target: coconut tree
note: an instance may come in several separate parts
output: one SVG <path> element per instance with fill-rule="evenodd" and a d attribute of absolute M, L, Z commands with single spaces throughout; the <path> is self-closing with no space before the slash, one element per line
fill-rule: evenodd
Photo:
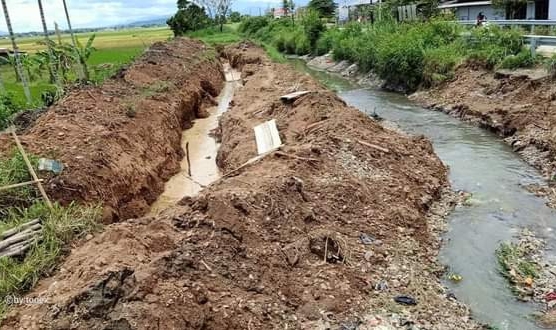
<path fill-rule="evenodd" d="M 75 50 L 75 52 L 76 58 L 80 58 L 80 55 L 78 51 L 78 47 L 76 39 L 72 28 L 69 14 L 68 9 L 66 2 L 66 0 L 62 0 L 64 8 L 68 26 L 68 28 L 70 32 L 71 37 L 73 46 Z M 81 81 L 85 80 L 86 78 L 81 63 L 78 63 L 78 75 Z"/>
<path fill-rule="evenodd" d="M 48 33 L 43 6 L 42 4 L 42 0 L 38 0 L 38 4 L 40 13 L 44 36 L 45 40 L 45 44 L 47 45 L 48 59 L 49 68 L 50 82 L 55 84 L 59 86 L 59 82 L 58 75 L 56 71 L 56 67 L 55 60 Z"/>
<path fill-rule="evenodd" d="M 16 65 L 18 73 L 23 85 L 25 95 L 28 103 L 31 104 L 32 100 L 28 82 L 25 76 L 22 66 L 18 47 L 15 38 L 8 11 L 7 7 L 6 0 L 1 0 L 2 5 L 6 22 L 6 23 L 12 44 L 14 55 L 16 61 Z"/>

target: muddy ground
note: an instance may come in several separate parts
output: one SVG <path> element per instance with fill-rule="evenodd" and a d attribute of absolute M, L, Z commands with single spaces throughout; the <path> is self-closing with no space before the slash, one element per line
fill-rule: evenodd
<path fill-rule="evenodd" d="M 132 65 L 98 87 L 88 87 L 73 90 L 37 120 L 33 126 L 23 131 L 21 138 L 27 151 L 41 157 L 56 159 L 66 166 L 61 175 L 52 178 L 44 185 L 52 198 L 63 203 L 68 203 L 74 200 L 89 203 L 102 203 L 105 207 L 104 216 L 106 223 L 144 215 L 150 205 L 163 190 L 165 181 L 177 172 L 183 154 L 180 143 L 182 130 L 191 125 L 193 119 L 204 115 L 204 106 L 210 104 L 223 85 L 223 75 L 214 50 L 207 48 L 202 42 L 183 39 L 178 39 L 168 43 L 156 43 Z M 7 155 L 15 147 L 9 136 L 0 136 L 0 155 Z"/>
<path fill-rule="evenodd" d="M 434 153 L 430 142 L 423 137 L 409 137 L 385 128 L 341 100 L 307 75 L 295 71 L 287 65 L 271 63 L 261 49 L 249 43 L 226 48 L 222 54 L 243 73 L 244 87 L 237 91 L 231 108 L 220 120 L 219 138 L 223 141 L 216 161 L 226 176 L 203 190 L 197 197 L 186 199 L 156 217 L 145 217 L 114 224 L 72 252 L 53 277 L 42 280 L 29 296 L 46 298 L 47 304 L 19 306 L 11 310 L 1 329 L 361 329 L 474 329 L 480 327 L 470 318 L 468 309 L 455 300 L 438 282 L 443 269 L 436 261 L 444 215 L 451 206 L 448 196 L 442 197 L 448 184 L 446 168 Z M 257 154 L 252 126 L 276 118 L 284 146 L 256 163 L 233 171 Z M 281 103 L 279 96 L 295 90 L 312 91 L 290 104 Z M 188 49 L 179 51 L 183 63 L 204 51 L 198 47 L 196 53 Z M 218 67 L 198 74 L 200 80 L 221 76 Z M 409 305 L 397 303 L 393 298 L 401 295 L 416 299 Z"/>

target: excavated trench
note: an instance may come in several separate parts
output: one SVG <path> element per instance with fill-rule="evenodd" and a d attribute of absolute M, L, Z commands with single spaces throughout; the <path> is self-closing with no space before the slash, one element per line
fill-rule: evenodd
<path fill-rule="evenodd" d="M 233 98 L 234 92 L 241 85 L 240 72 L 230 67 L 229 63 L 224 63 L 223 68 L 225 74 L 226 80 L 225 84 L 220 94 L 216 99 L 217 105 L 208 110 L 208 117 L 204 118 L 196 119 L 192 127 L 183 131 L 181 145 L 185 155 L 180 164 L 180 171 L 166 182 L 164 191 L 152 206 L 149 214 L 154 215 L 162 211 L 175 204 L 183 198 L 187 196 L 191 197 L 196 195 L 204 188 L 219 178 L 221 174 L 216 162 L 217 153 L 219 145 L 215 137 L 211 135 L 218 126 L 219 116 L 226 111 Z"/>
<path fill-rule="evenodd" d="M 479 329 L 479 325 L 470 318 L 466 307 L 445 295 L 437 277 L 443 268 L 434 261 L 438 252 L 441 216 L 450 207 L 436 203 L 447 186 L 447 171 L 425 138 L 406 136 L 386 128 L 346 103 L 313 79 L 285 65 L 270 62 L 261 48 L 246 42 L 226 49 L 231 64 L 240 70 L 244 86 L 236 91 L 230 108 L 219 121 L 218 136 L 221 142 L 215 162 L 226 174 L 258 155 L 252 127 L 275 118 L 284 148 L 209 185 L 198 194 L 161 213 L 114 224 L 73 250 L 50 279 L 41 280 L 28 297 L 41 296 L 45 304 L 14 306 L 2 324 L 2 329 L 152 329 L 153 325 L 161 329 L 331 329 L 413 326 L 435 329 Z M 199 118 L 184 134 L 179 109 L 189 105 L 198 110 L 216 94 L 223 79 L 219 63 L 195 42 L 171 54 L 168 66 L 158 60 L 157 70 L 180 75 L 182 84 L 166 92 L 157 92 L 154 101 L 178 106 L 162 108 L 142 108 L 135 117 L 145 126 L 130 127 L 131 118 L 111 132 L 116 139 L 100 139 L 95 151 L 154 135 L 156 139 L 171 137 L 166 145 L 148 144 L 137 151 L 126 148 L 96 156 L 93 165 L 108 164 L 89 175 L 108 196 L 116 192 L 110 189 L 123 180 L 129 186 L 123 202 L 133 201 L 135 180 L 142 182 L 146 172 L 158 178 L 149 184 L 139 184 L 153 196 L 163 191 L 162 183 L 178 172 L 183 140 L 189 143 L 191 179 L 181 180 L 181 186 L 203 180 L 196 173 L 214 173 L 208 180 L 217 177 L 217 171 L 200 172 L 194 161 L 205 159 L 216 143 L 206 136 L 219 109 L 215 108 L 205 124 Z M 195 125 L 213 145 L 194 156 L 193 135 Z M 310 90 L 308 94 L 286 105 L 279 96 L 298 90 Z M 393 299 L 398 297 L 414 297 L 416 304 L 403 305 Z M 153 157 L 168 168 L 164 177 L 152 163 Z M 229 98 L 225 86 L 220 103 L 223 108 Z M 178 72 L 184 62 L 191 66 L 186 75 Z M 100 91 L 91 94 L 98 100 L 107 96 Z M 145 84 L 152 86 L 157 81 L 145 78 Z M 173 199 L 190 192 L 183 189 Z"/>

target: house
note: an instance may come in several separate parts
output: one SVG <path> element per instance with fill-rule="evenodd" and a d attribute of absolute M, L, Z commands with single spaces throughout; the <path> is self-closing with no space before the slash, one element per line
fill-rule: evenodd
<path fill-rule="evenodd" d="M 272 12 L 274 18 L 277 19 L 284 17 L 288 15 L 288 10 L 284 8 L 274 8 Z"/>
<path fill-rule="evenodd" d="M 440 3 L 438 8 L 445 11 L 452 11 L 459 20 L 475 20 L 479 13 L 483 13 L 489 20 L 520 19 L 556 20 L 556 0 L 539 0 L 529 1 L 518 8 L 512 13 L 507 12 L 503 9 L 493 7 L 491 1 L 461 0 L 453 0 Z"/>

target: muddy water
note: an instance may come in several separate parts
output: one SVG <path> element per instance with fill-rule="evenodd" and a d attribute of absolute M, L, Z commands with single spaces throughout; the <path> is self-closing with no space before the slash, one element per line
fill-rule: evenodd
<path fill-rule="evenodd" d="M 182 140 L 182 147 L 184 151 L 188 150 L 189 160 L 185 157 L 181 162 L 180 167 L 180 172 L 173 176 L 165 185 L 165 189 L 163 193 L 151 207 L 151 214 L 155 214 L 173 205 L 184 197 L 196 195 L 204 186 L 208 185 L 218 179 L 221 175 L 215 161 L 218 149 L 218 144 L 214 138 L 210 136 L 210 132 L 218 126 L 218 121 L 219 115 L 226 111 L 233 97 L 234 91 L 241 84 L 239 80 L 241 74 L 225 65 L 226 82 L 223 89 L 217 99 L 218 105 L 209 110 L 210 116 L 206 118 L 196 119 L 192 128 L 183 131 Z"/>
<path fill-rule="evenodd" d="M 537 329 L 528 317 L 534 310 L 534 305 L 516 301 L 503 277 L 499 274 L 495 251 L 501 241 L 512 239 L 524 227 L 530 228 L 540 236 L 547 239 L 549 260 L 556 264 L 556 212 L 545 205 L 543 199 L 535 197 L 524 189 L 523 185 L 543 181 L 538 172 L 523 161 L 498 137 L 486 131 L 462 122 L 442 113 L 422 109 L 403 96 L 371 89 L 361 89 L 340 78 L 307 69 L 303 64 L 296 62 L 297 67 L 321 78 L 327 85 L 332 86 L 347 103 L 370 115 L 374 110 L 387 120 L 396 123 L 404 131 L 414 134 L 423 134 L 433 141 L 436 153 L 450 168 L 450 178 L 453 188 L 472 192 L 473 197 L 471 206 L 458 208 L 448 217 L 449 229 L 445 236 L 446 241 L 439 259 L 454 272 L 463 276 L 463 281 L 457 284 L 446 282 L 450 291 L 471 308 L 476 319 L 501 329 Z"/>

